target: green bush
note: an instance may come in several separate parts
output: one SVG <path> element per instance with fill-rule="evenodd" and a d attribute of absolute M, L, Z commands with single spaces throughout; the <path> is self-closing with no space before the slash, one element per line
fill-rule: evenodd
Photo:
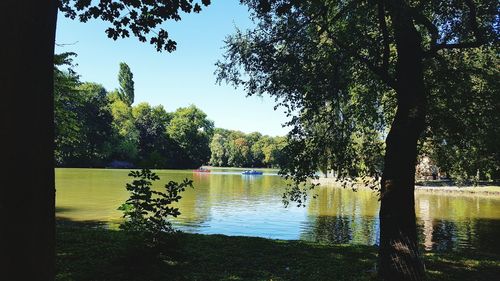
<path fill-rule="evenodd" d="M 130 193 L 129 199 L 117 209 L 123 211 L 123 216 L 125 220 L 119 227 L 128 232 L 145 234 L 152 238 L 153 242 L 157 242 L 163 233 L 174 233 L 175 231 L 168 219 L 171 217 L 176 217 L 181 214 L 179 209 L 171 206 L 172 202 L 178 202 L 182 197 L 179 195 L 188 187 L 193 187 L 192 180 L 185 179 L 180 183 L 169 181 L 165 186 L 165 191 L 163 192 L 152 190 L 152 186 L 153 182 L 160 179 L 158 175 L 152 172 L 148 169 L 143 169 L 140 171 L 130 171 L 129 176 L 133 178 L 132 183 L 127 183 L 126 188 Z"/>

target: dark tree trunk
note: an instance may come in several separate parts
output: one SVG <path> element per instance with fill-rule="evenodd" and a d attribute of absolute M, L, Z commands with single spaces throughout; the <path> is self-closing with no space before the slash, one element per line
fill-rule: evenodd
<path fill-rule="evenodd" d="M 53 144 L 54 127 L 53 122 L 53 60 L 57 9 L 56 0 L 45 1 L 35 0 L 28 1 L 12 0 L 2 0 L 0 4 L 2 33 L 0 90 L 2 94 L 0 103 L 1 137 L 1 161 L 4 166 L 1 170 L 0 205 L 0 280 L 54 280 L 55 218 L 55 203 Z"/>
<path fill-rule="evenodd" d="M 422 258 L 419 252 L 416 227 L 414 192 L 415 178 L 415 169 L 417 153 L 417 141 L 425 126 L 426 98 L 423 75 L 421 39 L 414 26 L 408 10 L 403 1 L 394 1 L 389 8 L 389 12 L 394 30 L 398 58 L 396 66 L 396 76 L 397 112 L 386 140 L 385 164 L 381 184 L 380 231 L 379 266 L 379 274 L 385 280 L 425 280 L 425 270 Z"/>

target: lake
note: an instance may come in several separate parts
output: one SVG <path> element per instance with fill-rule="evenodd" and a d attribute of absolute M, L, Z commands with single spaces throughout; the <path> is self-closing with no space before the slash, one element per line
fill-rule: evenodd
<path fill-rule="evenodd" d="M 241 175 L 241 169 L 213 169 L 211 173 L 194 173 L 190 170 L 159 170 L 155 171 L 162 179 L 153 186 L 159 189 L 169 180 L 180 181 L 185 178 L 193 179 L 194 189 L 186 190 L 178 206 L 182 214 L 172 222 L 180 230 L 194 233 L 251 236 L 278 239 L 297 239 L 335 243 L 352 243 L 370 245 L 377 244 L 379 227 L 378 216 L 379 204 L 376 194 L 369 190 L 353 190 L 331 187 L 319 187 L 314 190 L 318 198 L 308 200 L 306 207 L 296 207 L 292 204 L 286 209 L 281 201 L 286 182 L 276 174 L 276 170 L 263 170 L 265 175 Z M 416 210 L 420 238 L 423 249 L 437 251 L 464 250 L 479 250 L 485 252 L 500 253 L 500 245 L 496 241 L 500 234 L 500 196 L 490 196 L 416 192 Z M 58 219 L 65 220 L 104 223 L 113 229 L 121 222 L 121 212 L 116 209 L 129 197 L 124 185 L 132 180 L 127 176 L 129 170 L 100 169 L 61 169 L 56 169 L 56 215 Z"/>

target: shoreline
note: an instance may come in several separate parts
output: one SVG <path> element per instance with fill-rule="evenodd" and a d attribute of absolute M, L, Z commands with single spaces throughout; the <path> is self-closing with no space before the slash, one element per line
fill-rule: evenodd
<path fill-rule="evenodd" d="M 439 185 L 435 183 L 431 182 L 425 182 L 423 183 L 416 183 L 415 188 L 415 192 L 430 193 L 446 193 L 450 194 L 473 195 L 481 195 L 496 196 L 500 196 L 500 186 L 496 185 L 490 185 L 468 186 L 461 186 L 453 184 L 451 185 Z M 312 180 L 313 183 L 318 183 L 319 186 L 330 187 L 342 188 L 341 183 L 333 178 L 321 178 Z M 355 184 L 359 188 L 365 188 L 365 186 L 361 184 Z"/>

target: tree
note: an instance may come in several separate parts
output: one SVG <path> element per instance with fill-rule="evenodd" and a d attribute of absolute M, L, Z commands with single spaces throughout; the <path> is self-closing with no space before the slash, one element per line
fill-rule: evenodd
<path fill-rule="evenodd" d="M 118 93 L 121 100 L 130 106 L 134 101 L 134 86 L 133 75 L 129 67 L 126 63 L 121 62 L 119 66 L 120 67 L 118 77 L 120 88 L 118 89 Z"/>
<path fill-rule="evenodd" d="M 8 168 L 2 171 L 4 180 L 0 201 L 2 220 L 7 227 L 3 228 L 0 235 L 1 271 L 5 280 L 52 280 L 54 276 L 55 221 L 54 152 L 53 68 L 56 22 L 58 8 L 71 18 L 85 22 L 93 18 L 98 18 L 112 25 L 105 31 L 110 38 L 128 37 L 131 33 L 141 41 L 145 42 L 149 33 L 165 21 L 181 19 L 180 12 L 200 12 L 201 5 L 188 0 L 170 1 L 83 1 L 79 0 L 45 1 L 24 1 L 9 0 L 0 2 L 1 11 L 10 11 L 1 18 L 1 25 L 8 27 L 3 34 L 4 41 L 16 43 L 2 45 L 1 55 L 2 65 L 8 75 L 2 75 L 1 82 L 3 91 L 10 94 L 5 96 L 1 104 L 3 141 L 5 150 L 3 157 L 4 163 L 9 163 Z M 175 51 L 175 41 L 170 39 L 166 30 L 160 29 L 148 40 L 157 50 Z M 14 188 L 19 178 L 25 179 L 23 188 Z M 202 0 L 201 3 L 206 6 L 210 4 L 210 0 Z M 30 178 L 24 175 L 26 170 L 31 171 Z M 25 269 L 18 272 L 17 268 Z"/>
<path fill-rule="evenodd" d="M 272 137 L 255 132 L 247 134 L 239 131 L 234 131 L 217 128 L 210 144 L 211 156 L 210 164 L 216 166 L 252 167 L 278 167 L 283 157 L 281 151 L 284 147 L 287 140 L 283 137 Z"/>
<path fill-rule="evenodd" d="M 56 56 L 55 66 L 56 64 L 54 84 L 54 106 L 55 112 L 54 116 L 55 126 L 55 161 L 57 166 L 85 167 L 94 166 L 102 166 L 108 159 L 112 151 L 111 144 L 112 129 L 111 124 L 112 117 L 109 108 L 109 103 L 106 90 L 100 85 L 92 83 L 81 83 L 77 75 L 72 68 L 72 57 L 76 54 L 70 53 L 65 53 Z M 57 68 L 63 65 L 69 65 L 68 71 L 62 71 Z"/>
<path fill-rule="evenodd" d="M 134 162 L 138 155 L 139 133 L 135 125 L 132 113 L 132 108 L 120 99 L 117 92 L 113 92 L 108 95 L 110 100 L 110 108 L 113 119 L 112 125 L 114 130 L 114 135 L 113 142 L 116 144 L 111 158 L 115 160 Z"/>
<path fill-rule="evenodd" d="M 64 165 L 72 150 L 80 140 L 80 132 L 78 116 L 78 105 L 82 103 L 82 98 L 77 88 L 80 84 L 79 77 L 73 69 L 72 57 L 77 55 L 73 53 L 64 53 L 55 55 L 54 64 L 54 112 L 55 134 L 55 160 L 56 166 L 60 166 Z M 65 71 L 61 68 L 65 66 L 69 67 Z"/>
<path fill-rule="evenodd" d="M 181 151 L 181 153 L 176 160 L 176 166 L 194 168 L 206 163 L 210 160 L 210 140 L 213 135 L 213 121 L 207 119 L 207 115 L 193 104 L 191 106 L 177 109 L 172 115 L 172 118 L 167 129 L 168 136 L 177 144 Z"/>
<path fill-rule="evenodd" d="M 171 140 L 166 133 L 167 127 L 171 119 L 171 117 L 161 105 L 152 108 L 148 103 L 141 103 L 134 107 L 132 111 L 136 128 L 137 128 L 139 135 L 138 156 L 139 166 L 149 168 L 164 168 L 169 166 L 173 160 L 173 145 Z"/>
<path fill-rule="evenodd" d="M 498 125 L 500 121 L 499 107 L 500 101 L 498 76 L 499 72 L 497 66 L 500 62 L 498 51 L 494 48 L 483 47 L 471 50 L 455 51 L 450 51 L 442 55 L 438 64 L 431 66 L 435 69 L 429 79 L 432 84 L 429 111 L 430 127 L 426 130 L 422 151 L 432 158 L 442 172 L 457 180 L 464 181 L 471 181 L 500 179 L 500 143 L 496 140 L 500 139 L 500 129 Z M 447 94 L 452 91 L 453 95 Z"/>
<path fill-rule="evenodd" d="M 289 124 L 293 126 L 285 153 L 292 156 L 282 173 L 293 179 L 295 183 L 287 194 L 289 199 L 303 203 L 308 187 L 302 189 L 300 183 L 313 176 L 319 164 L 326 161 L 333 163 L 340 178 L 348 178 L 354 173 L 377 177 L 376 158 L 366 160 L 371 167 L 363 172 L 354 165 L 357 155 L 355 147 L 360 140 L 367 144 L 374 143 L 381 136 L 385 136 L 385 152 L 380 183 L 380 224 L 379 275 L 387 280 L 421 280 L 425 278 L 423 264 L 418 250 L 414 201 L 415 164 L 417 156 L 417 144 L 427 125 L 426 121 L 433 84 L 428 80 L 439 71 L 446 71 L 447 61 L 440 58 L 451 52 L 461 52 L 467 49 L 481 47 L 494 48 L 499 36 L 497 12 L 500 5 L 495 1 L 402 1 L 296 1 L 248 0 L 242 2 L 248 5 L 256 22 L 256 28 L 246 32 L 239 31 L 227 39 L 226 61 L 218 63 L 219 81 L 225 80 L 235 85 L 244 87 L 249 95 L 260 95 L 268 93 L 276 97 L 279 104 L 287 107 L 292 118 Z M 445 87 L 440 88 L 450 95 Z M 368 149 L 375 153 L 378 149 Z"/>
<path fill-rule="evenodd" d="M 211 153 L 210 164 L 214 166 L 227 166 L 227 153 L 225 145 L 227 140 L 226 139 L 223 135 L 216 133 L 215 133 L 210 143 L 210 149 Z"/>
<path fill-rule="evenodd" d="M 250 157 L 250 147 L 247 140 L 243 137 L 239 137 L 231 140 L 228 145 L 228 165 L 235 167 L 248 167 L 248 160 Z"/>
<path fill-rule="evenodd" d="M 67 164 L 71 164 L 71 166 L 100 167 L 104 166 L 112 153 L 112 139 L 113 133 L 111 112 L 109 106 L 109 102 L 106 89 L 102 85 L 94 83 L 82 83 L 77 89 L 81 96 L 82 102 L 77 109 L 77 113 L 79 122 L 80 138 L 74 147 L 73 155 L 69 160 Z"/>

